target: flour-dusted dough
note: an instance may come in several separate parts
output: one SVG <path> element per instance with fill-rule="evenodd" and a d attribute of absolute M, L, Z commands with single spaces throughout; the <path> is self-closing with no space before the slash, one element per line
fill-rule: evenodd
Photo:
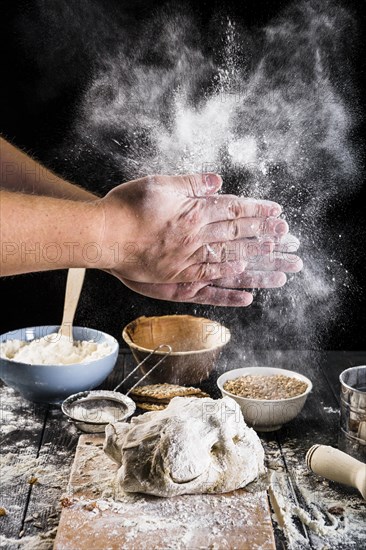
<path fill-rule="evenodd" d="M 165 497 L 187 494 L 228 492 L 245 486 L 264 471 L 264 452 L 256 432 L 245 424 L 240 408 L 234 400 L 228 397 L 222 399 L 175 397 L 165 410 L 146 413 L 132 419 L 130 424 L 124 423 L 109 424 L 106 429 L 105 452 L 120 465 L 117 476 L 117 484 L 126 492 L 139 492 Z"/>

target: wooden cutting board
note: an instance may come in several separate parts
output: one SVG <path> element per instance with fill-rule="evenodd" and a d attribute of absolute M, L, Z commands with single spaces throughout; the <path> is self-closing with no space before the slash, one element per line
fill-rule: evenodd
<path fill-rule="evenodd" d="M 113 481 L 118 467 L 103 453 L 102 446 L 104 437 L 100 435 L 82 435 L 79 440 L 69 482 L 68 496 L 64 499 L 60 522 L 53 550 L 96 550 L 205 549 L 276 550 L 267 495 L 266 491 L 248 492 L 242 489 L 231 493 L 216 495 L 186 495 L 168 499 L 141 495 L 130 495 L 120 496 L 118 501 L 114 499 Z"/>

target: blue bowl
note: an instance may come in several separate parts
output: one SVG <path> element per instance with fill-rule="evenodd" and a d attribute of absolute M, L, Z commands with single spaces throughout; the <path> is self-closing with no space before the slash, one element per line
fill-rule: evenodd
<path fill-rule="evenodd" d="M 70 395 L 81 391 L 90 390 L 100 385 L 112 371 L 117 361 L 119 346 L 117 340 L 108 334 L 94 329 L 82 327 L 73 327 L 73 339 L 78 340 L 93 340 L 98 343 L 108 342 L 112 350 L 110 354 L 102 358 L 88 362 L 65 365 L 33 365 L 0 358 L 0 378 L 9 386 L 15 389 L 24 397 L 30 401 L 48 403 L 60 403 Z M 36 339 L 58 331 L 60 326 L 40 326 L 38 327 L 24 328 L 8 332 L 0 336 L 0 342 L 12 339 L 17 339 L 29 342 Z"/>

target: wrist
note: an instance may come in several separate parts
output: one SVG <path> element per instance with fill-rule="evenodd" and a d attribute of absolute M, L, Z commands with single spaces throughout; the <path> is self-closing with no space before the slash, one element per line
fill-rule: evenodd
<path fill-rule="evenodd" d="M 125 263 L 137 262 L 137 244 L 133 241 L 134 235 L 138 234 L 138 229 L 136 223 L 136 218 L 125 202 L 116 199 L 107 195 L 107 196 L 94 202 L 97 202 L 99 220 L 98 224 L 99 234 L 97 242 L 100 253 L 98 261 L 92 267 L 104 270 L 111 271 L 115 269 L 122 270 Z"/>
<path fill-rule="evenodd" d="M 79 266 L 89 269 L 105 269 L 107 252 L 104 245 L 105 223 L 105 213 L 104 206 L 100 198 L 90 202 L 83 202 L 81 207 L 83 212 L 83 220 L 80 224 L 82 231 L 80 242 L 79 241 L 73 262 Z M 77 265 L 73 265 L 72 267 L 77 267 Z"/>

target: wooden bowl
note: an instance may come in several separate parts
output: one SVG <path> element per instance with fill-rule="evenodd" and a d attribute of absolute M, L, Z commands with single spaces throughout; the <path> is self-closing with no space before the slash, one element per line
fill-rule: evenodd
<path fill-rule="evenodd" d="M 123 329 L 122 336 L 124 340 L 129 346 L 136 361 L 140 362 L 160 344 L 169 344 L 173 351 L 160 366 L 155 369 L 147 379 L 148 383 L 169 383 L 190 385 L 199 383 L 208 378 L 215 365 L 223 346 L 230 341 L 230 332 L 227 328 L 215 321 L 209 319 L 187 315 L 170 315 L 166 316 L 141 317 L 131 322 Z M 141 367 L 142 373 L 147 373 L 163 355 L 167 355 L 167 351 L 158 351 Z"/>

